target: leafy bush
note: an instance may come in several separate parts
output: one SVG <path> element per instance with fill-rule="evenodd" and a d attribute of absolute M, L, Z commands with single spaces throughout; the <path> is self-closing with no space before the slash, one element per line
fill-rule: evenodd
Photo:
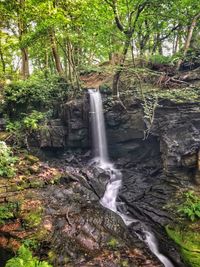
<path fill-rule="evenodd" d="M 26 238 L 28 239 L 24 239 L 22 242 L 24 246 L 29 248 L 32 249 L 37 249 L 39 245 L 38 241 L 34 240 L 36 239 L 32 239 Z"/>
<path fill-rule="evenodd" d="M 193 191 L 190 191 L 184 194 L 184 196 L 185 200 L 181 207 L 180 207 L 178 211 L 182 214 L 188 218 L 192 221 L 194 221 L 196 219 L 200 218 L 200 197 L 196 195 Z"/>
<path fill-rule="evenodd" d="M 65 80 L 57 76 L 54 76 L 50 78 L 46 78 L 38 76 L 34 76 L 29 79 L 24 81 L 17 81 L 13 82 L 5 87 L 4 92 L 4 109 L 7 114 L 11 117 L 23 117 L 23 113 L 30 113 L 30 111 L 35 110 L 41 111 L 45 110 L 46 111 L 50 109 L 55 105 L 55 101 L 62 102 L 66 100 L 71 88 L 66 82 Z"/>
<path fill-rule="evenodd" d="M 5 142 L 1 141 L 0 142 L 0 176 L 7 177 L 13 177 L 15 175 L 15 171 L 14 164 L 16 162 L 17 158 L 13 156 L 11 149 L 7 146 Z"/>
<path fill-rule="evenodd" d="M 165 56 L 158 54 L 154 55 L 152 55 L 149 59 L 149 61 L 153 64 L 171 64 L 172 62 L 173 61 L 171 56 Z"/>
<path fill-rule="evenodd" d="M 39 124 L 43 118 L 44 119 L 46 117 L 46 113 L 44 113 L 33 110 L 31 113 L 25 116 L 25 113 L 23 119 L 16 121 L 12 121 L 8 119 L 7 120 L 6 131 L 10 133 L 10 138 L 11 136 L 13 140 L 13 144 L 20 145 L 20 146 L 27 142 L 27 138 L 31 132 L 32 133 L 35 130 L 39 129 L 40 125 Z"/>
<path fill-rule="evenodd" d="M 51 267 L 53 266 L 49 264 L 45 261 L 40 261 L 35 257 L 33 257 L 31 252 L 28 248 L 23 245 L 19 248 L 19 249 L 16 257 L 12 258 L 6 262 L 6 267 Z"/>
<path fill-rule="evenodd" d="M 0 224 L 4 224 L 5 222 L 5 220 L 14 218 L 14 212 L 16 209 L 17 208 L 17 204 L 15 203 L 9 203 L 7 204 L 1 205 L 0 208 Z"/>
<path fill-rule="evenodd" d="M 35 130 L 39 128 L 39 123 L 38 125 L 39 121 L 41 121 L 44 117 L 44 113 L 39 112 L 34 110 L 34 111 L 23 119 L 23 123 L 25 128 L 31 131 L 31 130 Z"/>

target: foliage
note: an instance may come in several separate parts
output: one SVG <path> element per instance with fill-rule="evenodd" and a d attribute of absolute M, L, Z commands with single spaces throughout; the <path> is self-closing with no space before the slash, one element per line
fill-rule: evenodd
<path fill-rule="evenodd" d="M 0 176 L 7 177 L 9 178 L 14 176 L 15 175 L 15 171 L 14 164 L 16 162 L 17 158 L 13 156 L 13 154 L 11 150 L 6 144 L 5 142 L 1 141 L 0 142 Z"/>
<path fill-rule="evenodd" d="M 184 59 L 182 60 L 184 60 L 182 64 L 181 65 L 181 69 L 185 70 L 189 70 L 194 69 L 200 66 L 200 49 L 191 49 L 193 48 L 189 49 Z"/>
<path fill-rule="evenodd" d="M 113 238 L 111 238 L 108 243 L 107 243 L 110 248 L 115 249 L 118 245 L 119 244 L 117 239 Z"/>
<path fill-rule="evenodd" d="M 25 225 L 26 225 L 31 228 L 34 227 L 38 226 L 41 222 L 42 218 L 42 208 L 39 207 L 33 211 L 31 211 L 26 214 L 25 213 L 23 220 L 24 218 Z"/>
<path fill-rule="evenodd" d="M 184 198 L 185 200 L 181 207 L 180 207 L 178 211 L 186 217 L 192 221 L 193 221 L 200 218 L 200 197 L 196 195 L 193 191 L 189 191 L 184 194 Z"/>
<path fill-rule="evenodd" d="M 38 242 L 34 239 L 26 239 L 24 240 L 23 241 L 23 245 L 28 248 L 33 249 L 37 249 L 38 245 Z"/>
<path fill-rule="evenodd" d="M 15 217 L 14 213 L 17 207 L 17 203 L 8 203 L 6 204 L 0 205 L 0 224 L 4 224 L 5 222 L 5 220 L 14 218 Z"/>
<path fill-rule="evenodd" d="M 172 57 L 170 56 L 166 56 L 158 54 L 154 54 L 156 55 L 152 55 L 149 59 L 150 63 L 155 64 L 170 64 L 172 61 Z"/>
<path fill-rule="evenodd" d="M 25 114 L 23 114 L 25 117 L 23 119 L 15 121 L 12 121 L 8 119 L 7 120 L 6 130 L 10 133 L 10 139 L 12 136 L 13 142 L 13 144 L 21 146 L 25 144 L 27 146 L 28 146 L 27 142 L 27 138 L 31 132 L 32 133 L 34 131 L 39 129 L 40 128 L 40 124 L 39 124 L 45 117 L 45 113 L 43 113 L 33 110 L 31 113 L 25 116 Z"/>
<path fill-rule="evenodd" d="M 177 103 L 192 102 L 198 102 L 200 99 L 200 88 L 179 88 L 177 89 L 171 89 L 162 91 L 158 91 L 157 93 L 159 98 L 161 98 L 168 99 Z"/>
<path fill-rule="evenodd" d="M 52 267 L 50 264 L 45 261 L 41 261 L 39 260 L 35 257 L 33 257 L 31 252 L 26 246 L 22 245 L 19 249 L 17 254 L 18 255 L 13 258 L 7 261 L 6 266 L 7 267 Z"/>
<path fill-rule="evenodd" d="M 180 50 L 182 52 L 184 45 L 183 40 L 186 40 L 187 34 L 193 18 L 200 11 L 200 5 L 198 0 L 165 0 L 161 1 L 131 0 L 79 0 L 73 1 L 69 0 L 47 1 L 31 0 L 15 1 L 1 1 L 0 12 L 1 19 L 0 32 L 0 54 L 1 58 L 0 69 L 0 77 L 10 78 L 14 77 L 18 77 L 21 71 L 22 53 L 23 49 L 27 49 L 27 53 L 32 65 L 31 67 L 33 74 L 39 71 L 45 74 L 53 74 L 57 73 L 56 67 L 55 54 L 61 63 L 63 71 L 61 75 L 70 80 L 73 73 L 83 69 L 104 61 L 110 59 L 113 54 L 122 52 L 125 39 L 125 35 L 129 36 L 133 34 L 131 42 L 135 49 L 135 53 L 141 55 L 158 54 L 162 57 L 155 59 L 162 62 L 167 59 L 161 56 L 167 42 L 173 49 L 173 54 Z M 199 48 L 199 24 L 198 22 L 195 30 L 194 30 L 192 42 Z M 117 24 L 115 24 L 117 16 L 119 20 Z M 54 32 L 54 41 L 51 37 Z M 122 30 L 117 31 L 117 27 Z M 129 51 L 129 58 L 131 54 Z"/>
<path fill-rule="evenodd" d="M 32 113 L 27 116 L 23 119 L 23 123 L 25 128 L 31 130 L 35 130 L 39 128 L 39 124 L 38 123 L 44 118 L 44 114 L 40 112 L 33 110 Z"/>
<path fill-rule="evenodd" d="M 35 76 L 25 81 L 16 81 L 12 83 L 5 87 L 4 94 L 4 110 L 12 117 L 21 117 L 35 109 L 40 111 L 45 110 L 50 110 L 55 103 L 55 99 L 61 103 L 66 100 L 70 90 L 70 86 L 66 82 L 65 80 L 60 78 L 56 76 L 52 76 L 51 78 L 46 78 L 38 76 Z"/>

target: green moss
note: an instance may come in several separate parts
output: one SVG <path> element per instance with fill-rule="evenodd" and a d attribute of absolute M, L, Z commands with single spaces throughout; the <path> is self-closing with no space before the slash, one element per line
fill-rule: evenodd
<path fill-rule="evenodd" d="M 190 266 L 195 267 L 199 267 L 200 265 L 200 252 L 192 252 L 191 254 L 191 251 L 188 251 L 184 249 L 181 250 L 182 254 L 183 258 L 184 258 L 186 263 Z"/>
<path fill-rule="evenodd" d="M 164 99 L 168 99 L 177 103 L 192 102 L 199 102 L 200 100 L 200 89 L 198 88 L 181 88 L 177 89 L 172 89 L 161 91 L 156 92 L 158 96 L 159 97 Z"/>
<path fill-rule="evenodd" d="M 5 223 L 6 220 L 11 219 L 15 217 L 14 214 L 17 207 L 17 204 L 15 203 L 7 203 L 9 204 L 5 203 L 7 204 L 0 205 L 0 225 Z"/>
<path fill-rule="evenodd" d="M 35 267 L 33 266 L 42 267 L 52 267 L 52 265 L 51 265 L 45 261 L 41 261 L 37 258 L 33 256 L 31 251 L 26 246 L 22 245 L 19 249 L 17 255 L 13 258 L 12 258 L 6 263 L 6 267 Z"/>
<path fill-rule="evenodd" d="M 33 236 L 33 238 L 39 242 L 43 242 L 43 241 L 48 239 L 49 237 L 49 231 L 42 226 L 44 225 L 40 225 L 37 229 Z"/>
<path fill-rule="evenodd" d="M 187 264 L 192 267 L 199 267 L 200 265 L 200 233 L 186 229 L 181 230 L 179 227 L 174 228 L 167 226 L 166 229 L 167 233 L 171 239 L 172 239 L 180 246 L 181 252 L 182 257 L 186 264 Z"/>
<path fill-rule="evenodd" d="M 42 218 L 42 208 L 38 208 L 37 210 L 30 211 L 29 213 L 25 214 L 24 218 L 25 224 L 26 225 L 31 228 L 38 226 L 41 222 Z"/>
<path fill-rule="evenodd" d="M 32 164 L 39 162 L 39 159 L 37 157 L 30 154 L 29 154 L 27 155 L 26 155 L 25 159 L 27 160 Z"/>
<path fill-rule="evenodd" d="M 37 180 L 39 181 L 30 181 L 30 187 L 33 188 L 42 188 L 44 185 L 44 181 L 43 181 Z"/>

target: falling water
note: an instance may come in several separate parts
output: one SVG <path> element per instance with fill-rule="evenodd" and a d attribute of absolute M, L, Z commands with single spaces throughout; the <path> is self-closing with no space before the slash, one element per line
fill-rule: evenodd
<path fill-rule="evenodd" d="M 105 125 L 104 120 L 102 103 L 101 96 L 99 92 L 91 89 L 90 91 L 89 89 L 90 97 L 91 112 L 92 124 L 93 145 L 94 155 L 94 161 L 99 163 L 102 167 L 107 163 L 108 163 L 108 156 L 106 139 L 105 130 Z"/>
<path fill-rule="evenodd" d="M 101 95 L 99 91 L 94 89 L 89 89 L 90 99 L 90 112 L 92 120 L 92 127 L 93 143 L 94 157 L 93 161 L 99 166 L 110 174 L 110 180 L 107 185 L 106 190 L 103 197 L 100 202 L 105 207 L 111 210 L 120 215 L 126 225 L 129 225 L 134 222 L 141 222 L 121 213 L 117 209 L 116 199 L 122 182 L 122 174 L 119 170 L 115 169 L 113 164 L 109 161 L 106 138 L 104 117 L 103 112 L 103 107 L 102 102 Z M 153 233 L 147 230 L 144 225 L 142 232 L 142 236 L 138 234 L 138 237 L 146 243 L 151 251 L 152 251 L 163 264 L 166 267 L 174 267 L 174 265 L 170 262 L 168 258 L 167 258 L 159 252 L 157 241 Z"/>

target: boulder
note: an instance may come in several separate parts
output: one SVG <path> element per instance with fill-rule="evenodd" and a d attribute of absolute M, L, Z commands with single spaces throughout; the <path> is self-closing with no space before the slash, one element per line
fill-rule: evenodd
<path fill-rule="evenodd" d="M 61 126 L 55 126 L 52 124 L 53 125 L 48 125 L 40 129 L 40 147 L 43 148 L 64 148 L 66 145 L 66 133 L 67 135 L 66 127 L 59 125 Z"/>

